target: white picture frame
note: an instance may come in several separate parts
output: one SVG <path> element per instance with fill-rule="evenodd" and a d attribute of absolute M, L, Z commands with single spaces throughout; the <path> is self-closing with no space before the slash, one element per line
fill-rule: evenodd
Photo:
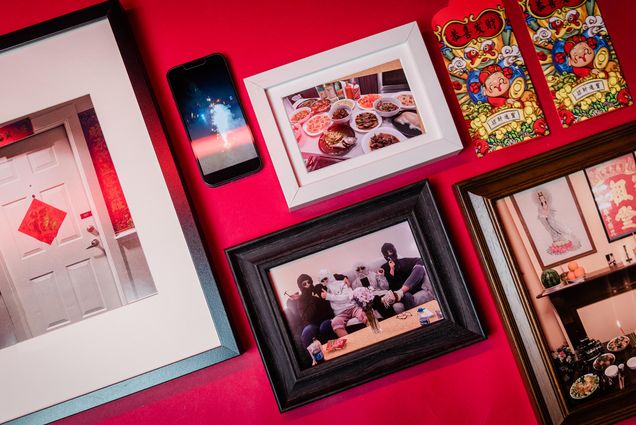
<path fill-rule="evenodd" d="M 462 148 L 462 144 L 416 21 L 306 58 L 243 79 L 254 109 L 287 204 L 290 209 L 296 209 L 326 197 L 341 193 L 393 174 L 458 153 Z M 307 88 L 389 62 L 396 59 L 400 60 L 426 131 L 422 134 L 406 141 L 311 172 L 306 169 L 284 109 L 283 98 Z"/>
<path fill-rule="evenodd" d="M 155 294 L 118 308 L 16 343 L 0 350 L 0 422 L 23 423 L 48 423 L 236 356 L 239 351 L 175 164 L 167 146 L 160 119 L 155 108 L 122 10 L 116 2 L 103 3 L 0 37 L 0 90 L 4 90 L 4 100 L 0 105 L 0 121 L 3 125 L 25 117 L 32 121 L 34 135 L 57 127 L 67 131 L 76 158 L 83 156 L 75 147 L 80 145 L 77 116 L 78 99 L 90 99 L 130 211 L 156 290 Z M 92 191 L 90 176 L 84 178 L 85 190 Z M 15 143 L 29 144 L 29 138 Z"/>

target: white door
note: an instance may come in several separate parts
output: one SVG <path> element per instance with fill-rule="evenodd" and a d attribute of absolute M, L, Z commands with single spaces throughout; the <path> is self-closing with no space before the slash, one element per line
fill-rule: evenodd
<path fill-rule="evenodd" d="M 0 275 L 0 280 L 8 278 L 11 282 L 0 282 L 11 285 L 32 336 L 36 336 L 58 327 L 69 324 L 122 305 L 122 301 L 100 236 L 93 229 L 87 229 L 95 222 L 80 218 L 81 214 L 91 209 L 64 126 L 59 126 L 0 149 L 0 253 L 8 276 Z M 58 233 L 50 245 L 17 230 L 34 198 L 66 212 Z"/>

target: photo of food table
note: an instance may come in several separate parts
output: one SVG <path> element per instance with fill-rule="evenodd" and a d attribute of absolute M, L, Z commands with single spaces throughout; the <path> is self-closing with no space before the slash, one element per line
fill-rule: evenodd
<path fill-rule="evenodd" d="M 589 337 L 578 311 L 583 307 L 617 295 L 630 293 L 636 286 L 634 275 L 636 264 L 620 264 L 589 273 L 572 281 L 565 281 L 542 291 L 536 298 L 549 298 L 567 333 L 575 348 L 566 344 L 558 349 L 552 354 L 557 374 L 563 387 L 564 393 L 569 395 L 568 402 L 574 405 L 581 404 L 618 391 L 636 391 L 636 336 L 633 332 L 625 331 L 618 320 L 616 331 L 618 335 L 606 341 L 602 341 Z"/>
<path fill-rule="evenodd" d="M 308 171 L 312 171 L 398 143 L 425 133 L 425 129 L 399 60 L 390 62 L 338 80 L 308 89 L 287 97 L 283 100 L 288 118 Z"/>

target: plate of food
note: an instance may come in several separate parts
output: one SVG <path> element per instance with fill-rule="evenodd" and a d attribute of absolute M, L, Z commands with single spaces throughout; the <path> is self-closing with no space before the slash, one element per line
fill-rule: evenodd
<path fill-rule="evenodd" d="M 395 129 L 386 127 L 380 127 L 370 132 L 364 136 L 361 142 L 361 146 L 364 152 L 368 153 L 406 140 L 405 136 Z"/>
<path fill-rule="evenodd" d="M 344 105 L 340 105 L 334 104 L 330 111 L 330 115 L 332 119 L 335 124 L 342 124 L 346 123 L 350 120 L 352 112 L 350 108 Z"/>
<path fill-rule="evenodd" d="M 301 98 L 294 103 L 293 106 L 294 109 L 297 109 L 305 107 L 310 107 L 319 100 L 316 98 Z"/>
<path fill-rule="evenodd" d="M 360 111 L 352 115 L 351 122 L 351 127 L 355 130 L 359 132 L 364 133 L 371 131 L 371 130 L 380 126 L 382 122 L 382 118 L 377 112 L 373 111 Z"/>
<path fill-rule="evenodd" d="M 424 127 L 422 122 L 416 111 L 406 110 L 402 111 L 393 117 L 392 121 L 395 128 L 407 137 L 415 137 L 420 135 L 424 133 Z"/>
<path fill-rule="evenodd" d="M 303 124 L 303 129 L 308 136 L 314 137 L 319 135 L 332 124 L 332 120 L 328 113 L 321 113 L 313 116 Z"/>
<path fill-rule="evenodd" d="M 606 354 L 602 354 L 595 359 L 593 363 L 593 367 L 594 369 L 599 371 L 604 370 L 615 362 L 615 357 L 613 354 L 609 353 L 604 353 Z"/>
<path fill-rule="evenodd" d="M 413 94 L 410 92 L 407 91 L 403 92 L 399 92 L 395 94 L 395 98 L 400 104 L 401 108 L 406 109 L 415 109 L 416 107 L 415 100 Z"/>
<path fill-rule="evenodd" d="M 295 124 L 301 124 L 308 120 L 310 118 L 311 114 L 311 108 L 307 107 L 297 108 L 290 116 L 289 119 L 290 123 Z"/>
<path fill-rule="evenodd" d="M 382 96 L 378 94 L 366 94 L 362 96 L 357 100 L 357 102 L 359 107 L 362 109 L 368 110 L 373 109 L 373 105 L 375 101 L 379 99 Z"/>
<path fill-rule="evenodd" d="M 383 117 L 392 117 L 400 112 L 400 106 L 399 102 L 395 99 L 386 97 L 381 97 L 374 102 L 374 110 L 379 113 Z"/>
<path fill-rule="evenodd" d="M 620 352 L 626 349 L 630 344 L 630 338 L 625 335 L 620 335 L 610 340 L 607 345 L 607 350 L 614 353 Z"/>
<path fill-rule="evenodd" d="M 329 111 L 331 107 L 331 103 L 332 102 L 327 99 L 320 99 L 322 100 L 318 100 L 310 106 L 311 110 L 313 114 L 317 114 Z"/>
<path fill-rule="evenodd" d="M 333 124 L 324 131 L 320 137 L 318 143 L 319 149 L 324 153 L 331 155 L 341 156 L 346 154 L 356 145 L 357 141 L 354 130 L 346 124 Z"/>
<path fill-rule="evenodd" d="M 588 397 L 594 393 L 599 386 L 599 377 L 594 374 L 585 374 L 577 379 L 572 385 L 569 392 L 570 396 L 574 399 L 584 399 Z"/>
<path fill-rule="evenodd" d="M 334 106 L 345 106 L 352 110 L 355 108 L 356 104 L 356 102 L 352 99 L 341 99 L 333 103 Z"/>

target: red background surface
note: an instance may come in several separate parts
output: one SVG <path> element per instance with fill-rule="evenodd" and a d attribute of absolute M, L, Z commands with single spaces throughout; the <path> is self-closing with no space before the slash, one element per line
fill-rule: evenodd
<path fill-rule="evenodd" d="M 243 78 L 414 20 L 419 23 L 456 122 L 461 125 L 461 116 L 448 81 L 430 24 L 432 16 L 448 4 L 442 0 L 402 0 L 398 2 L 352 0 L 345 2 L 225 0 L 122 0 L 133 25 L 133 30 L 177 156 L 201 222 L 230 318 L 245 353 L 231 360 L 63 420 L 64 425 L 96 422 L 126 424 L 147 423 L 291 424 L 316 425 L 354 423 L 429 424 L 535 424 L 536 419 L 499 316 L 452 190 L 452 184 L 636 119 L 636 106 L 580 123 L 569 129 L 561 128 L 531 44 L 515 1 L 504 2 L 547 116 L 552 135 L 477 158 L 469 146 L 458 155 L 292 213 L 288 211 L 244 86 Z M 280 414 L 223 252 L 225 248 L 395 189 L 429 177 L 489 338 L 485 341 L 284 414 Z M 208 188 L 201 180 L 165 78 L 168 68 L 213 52 L 227 55 L 265 164 L 261 172 L 217 189 Z M 636 92 L 636 57 L 633 50 L 636 4 L 633 0 L 598 0 L 632 92 Z M 0 3 L 0 33 L 6 33 L 96 3 L 91 0 L 68 0 L 60 3 L 47 0 L 24 0 Z M 465 130 L 459 129 L 466 146 L 469 139 Z M 634 418 L 623 423 L 636 424 Z"/>

